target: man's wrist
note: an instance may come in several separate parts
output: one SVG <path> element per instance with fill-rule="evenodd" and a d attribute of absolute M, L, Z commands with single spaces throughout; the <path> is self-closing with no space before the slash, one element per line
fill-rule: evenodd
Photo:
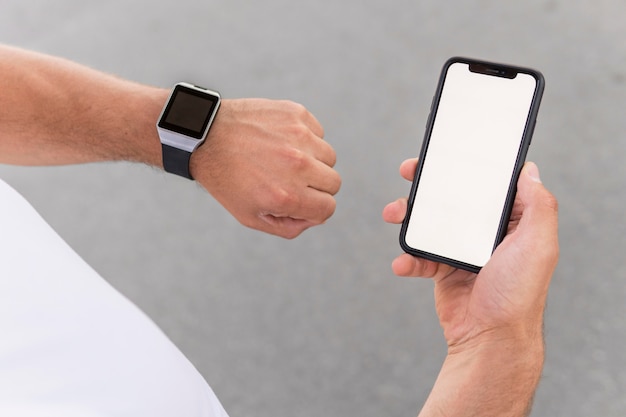
<path fill-rule="evenodd" d="M 444 416 L 480 416 L 484 417 L 503 416 L 519 417 L 528 415 L 543 367 L 544 355 L 544 346 L 542 338 L 530 340 L 518 340 L 508 339 L 495 342 L 476 344 L 472 348 L 448 353 L 436 382 L 419 417 Z"/>
<path fill-rule="evenodd" d="M 157 119 L 169 94 L 169 90 L 132 84 L 129 90 L 125 91 L 120 98 L 124 103 L 120 123 L 123 139 L 126 143 L 125 150 L 126 155 L 120 155 L 118 159 L 144 163 L 151 166 L 162 168 L 162 156 L 160 139 L 154 127 L 154 123 Z M 132 122 L 124 122 L 124 119 L 132 120 Z"/>
<path fill-rule="evenodd" d="M 457 332 L 446 329 L 445 335 L 448 340 L 448 354 L 451 355 L 468 351 L 479 351 L 488 348 L 494 348 L 503 347 L 511 345 L 520 349 L 532 349 L 535 344 L 543 345 L 543 312 L 540 314 L 517 322 L 513 324 L 503 324 L 499 325 L 491 324 L 482 328 L 479 326 L 473 326 L 469 332 L 464 328 Z M 465 335 L 454 338 L 455 333 Z"/>
<path fill-rule="evenodd" d="M 218 92 L 184 82 L 175 85 L 165 105 L 156 125 L 162 146 L 163 167 L 168 172 L 182 176 L 189 179 L 193 179 L 190 169 L 190 159 L 193 152 L 204 143 L 216 115 L 220 107 L 221 97 Z"/>

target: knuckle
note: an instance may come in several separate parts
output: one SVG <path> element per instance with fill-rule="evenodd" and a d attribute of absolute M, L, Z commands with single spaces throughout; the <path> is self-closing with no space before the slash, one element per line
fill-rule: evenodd
<path fill-rule="evenodd" d="M 337 161 L 337 154 L 335 150 L 331 146 L 330 157 L 329 156 L 330 166 L 333 167 L 334 167 Z"/>
<path fill-rule="evenodd" d="M 288 240 L 292 240 L 299 236 L 303 231 L 304 230 L 288 230 L 282 233 L 282 237 Z"/>
<path fill-rule="evenodd" d="M 293 169 L 297 171 L 300 171 L 308 167 L 309 163 L 309 159 L 305 153 L 301 150 L 293 147 L 289 147 L 284 150 L 284 157 L 288 165 Z"/>
<path fill-rule="evenodd" d="M 284 114 L 289 115 L 296 119 L 299 119 L 308 113 L 308 110 L 301 104 L 297 102 L 290 100 L 281 100 L 280 105 Z"/>
<path fill-rule="evenodd" d="M 330 197 L 329 200 L 329 208 L 330 208 L 329 212 L 333 215 L 335 211 L 337 206 L 337 202 L 335 198 L 334 197 Z"/>
<path fill-rule="evenodd" d="M 304 124 L 297 122 L 299 121 L 294 121 L 289 127 L 289 133 L 292 138 L 300 142 L 309 141 L 311 134 L 308 128 Z"/>
<path fill-rule="evenodd" d="M 268 207 L 277 208 L 283 209 L 280 211 L 289 211 L 290 208 L 297 206 L 299 202 L 299 197 L 295 194 L 290 192 L 282 187 L 274 186 L 276 187 L 271 187 L 267 194 L 268 199 L 267 203 Z"/>
<path fill-rule="evenodd" d="M 290 108 L 294 114 L 300 117 L 306 116 L 308 113 L 308 111 L 305 106 L 300 103 L 292 101 L 288 101 Z"/>
<path fill-rule="evenodd" d="M 318 224 L 322 224 L 335 213 L 336 209 L 336 200 L 332 197 L 327 199 L 317 207 L 317 217 L 314 221 Z"/>
<path fill-rule="evenodd" d="M 335 199 L 333 198 L 334 199 L 330 199 L 330 201 L 328 204 L 326 214 L 327 212 L 327 218 L 332 216 L 335 213 L 337 204 Z"/>
<path fill-rule="evenodd" d="M 338 193 L 342 186 L 342 181 L 341 177 L 338 173 L 334 173 L 336 174 L 334 177 L 333 183 L 331 186 L 331 194 L 334 195 Z"/>

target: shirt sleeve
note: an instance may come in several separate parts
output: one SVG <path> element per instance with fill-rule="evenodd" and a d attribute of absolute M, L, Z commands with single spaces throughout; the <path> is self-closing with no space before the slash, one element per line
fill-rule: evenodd
<path fill-rule="evenodd" d="M 205 380 L 188 360 L 149 318 L 105 281 L 70 248 L 39 215 L 26 200 L 0 179 L 0 415 L 18 417 L 60 416 L 67 417 L 80 416 L 227 417 L 226 412 Z"/>

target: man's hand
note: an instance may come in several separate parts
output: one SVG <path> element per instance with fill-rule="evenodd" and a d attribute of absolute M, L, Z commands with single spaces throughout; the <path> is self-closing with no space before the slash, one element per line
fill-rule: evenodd
<path fill-rule="evenodd" d="M 191 173 L 236 219 L 248 227 L 287 238 L 294 238 L 308 228 L 325 222 L 334 212 L 336 205 L 334 197 L 341 185 L 340 175 L 333 169 L 336 161 L 336 154 L 332 147 L 323 140 L 324 132 L 322 127 L 312 114 L 302 106 L 293 102 L 258 99 L 243 99 L 239 100 L 224 100 L 206 142 L 191 157 Z"/>
<path fill-rule="evenodd" d="M 476 415 L 520 416 L 527 412 L 542 369 L 543 359 L 543 316 L 549 283 L 558 260 L 557 201 L 540 183 L 537 167 L 532 163 L 527 163 L 520 176 L 515 203 L 507 235 L 479 274 L 474 274 L 445 265 L 403 254 L 394 260 L 392 268 L 397 275 L 433 278 L 435 285 L 435 299 L 437 312 L 448 344 L 448 357 L 422 415 Z M 407 211 L 407 199 L 400 199 L 386 206 L 382 216 L 388 223 L 401 223 Z M 400 171 L 405 179 L 412 180 L 418 160 L 413 159 L 403 162 Z"/>
<path fill-rule="evenodd" d="M 169 94 L 167 90 L 141 85 L 120 79 L 63 59 L 0 45 L 0 83 L 3 93 L 0 97 L 0 162 L 19 165 L 57 165 L 120 160 L 139 162 L 162 168 L 161 144 L 154 126 Z M 205 143 L 193 153 L 190 163 L 191 175 L 204 187 L 236 218 L 244 225 L 287 238 L 293 238 L 309 227 L 323 223 L 335 210 L 335 196 L 341 185 L 340 175 L 333 169 L 336 159 L 335 150 L 323 140 L 324 132 L 316 118 L 302 106 L 293 102 L 258 99 L 228 100 L 224 99 Z"/>

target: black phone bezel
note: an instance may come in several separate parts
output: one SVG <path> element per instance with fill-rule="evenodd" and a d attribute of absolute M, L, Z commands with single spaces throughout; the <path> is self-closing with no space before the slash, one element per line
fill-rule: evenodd
<path fill-rule="evenodd" d="M 545 80 L 541 72 L 528 68 L 462 57 L 452 57 L 446 61 L 441 71 L 436 91 L 433 99 L 419 156 L 419 162 L 413 179 L 407 207 L 407 212 L 401 228 L 400 237 L 400 247 L 409 254 L 429 260 L 442 263 L 471 272 L 478 273 L 483 266 L 470 264 L 460 261 L 410 247 L 406 242 L 406 234 L 411 215 L 412 209 L 431 135 L 448 69 L 452 64 L 459 63 L 469 64 L 469 71 L 495 76 L 513 79 L 520 73 L 528 74 L 534 77 L 536 81 L 536 85 L 529 112 L 513 169 L 499 224 L 497 235 L 492 249 L 492 253 L 505 237 L 516 194 L 517 182 L 530 145 L 545 85 Z"/>

